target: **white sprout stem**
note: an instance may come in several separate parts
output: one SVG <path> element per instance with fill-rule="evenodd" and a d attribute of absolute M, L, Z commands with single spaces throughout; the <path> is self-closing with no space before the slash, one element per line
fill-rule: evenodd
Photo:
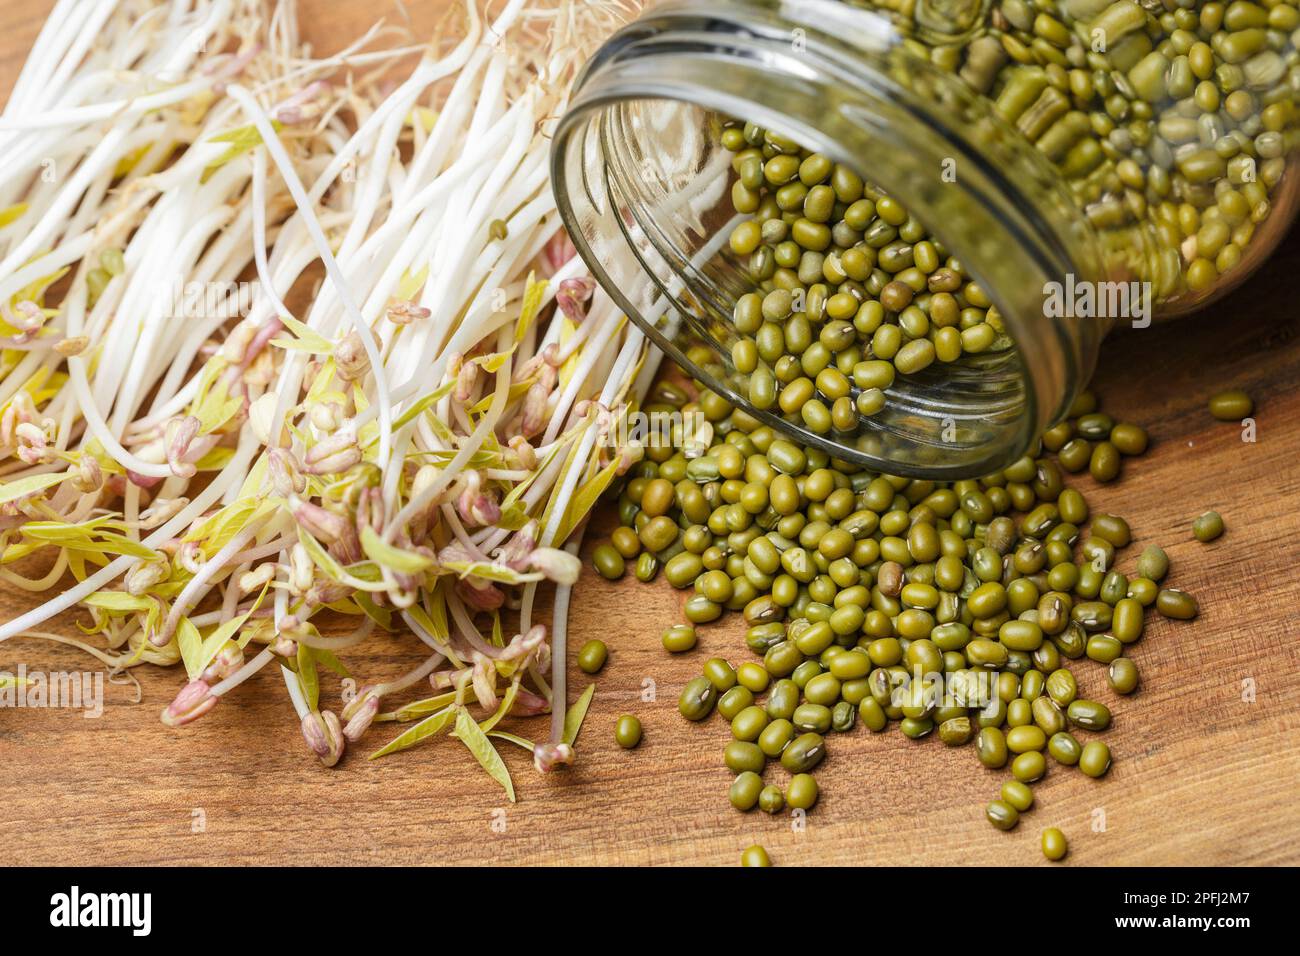
<path fill-rule="evenodd" d="M 380 433 L 380 468 L 386 466 L 392 439 L 392 405 L 382 361 L 367 324 L 353 298 L 309 200 L 286 152 L 269 120 L 249 92 L 236 84 L 227 89 L 228 95 L 238 103 L 257 128 L 295 202 L 335 289 L 364 346 L 370 360 L 378 394 Z"/>
<path fill-rule="evenodd" d="M 279 316 L 288 316 L 292 314 L 277 292 L 270 271 L 266 254 L 266 224 L 265 191 L 267 174 L 266 167 L 266 155 L 257 149 L 253 154 L 252 209 L 253 245 L 255 265 L 261 289 L 270 300 Z"/>
<path fill-rule="evenodd" d="M 552 707 L 550 740 L 553 744 L 562 740 L 567 716 L 567 624 L 572 587 L 567 585 L 557 585 L 553 609 L 551 651 L 551 693 Z M 563 549 L 574 556 L 578 553 L 584 532 L 581 528 Z"/>
<path fill-rule="evenodd" d="M 219 698 L 230 692 L 259 671 L 275 657 L 272 651 L 268 648 L 264 649 L 247 662 L 234 673 L 211 688 L 209 692 L 210 696 Z"/>
<path fill-rule="evenodd" d="M 419 665 L 401 677 L 378 685 L 373 688 L 376 694 L 383 696 L 403 690 L 418 683 L 435 670 L 446 658 L 444 654 L 439 652 L 432 655 Z"/>
<path fill-rule="evenodd" d="M 299 676 L 285 665 L 281 663 L 280 672 L 297 716 L 300 721 L 304 719 L 310 711 L 307 702 L 303 696 Z"/>
<path fill-rule="evenodd" d="M 116 101 L 28 116 L 21 119 L 5 119 L 0 116 L 0 132 L 32 131 L 84 125 L 117 116 L 139 116 L 154 110 L 189 99 L 209 86 L 209 81 L 199 80 L 177 86 L 169 90 Z"/>

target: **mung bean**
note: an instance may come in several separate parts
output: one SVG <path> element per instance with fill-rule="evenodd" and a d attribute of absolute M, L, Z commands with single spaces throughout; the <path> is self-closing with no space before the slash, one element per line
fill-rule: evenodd
<path fill-rule="evenodd" d="M 607 646 L 601 641 L 597 640 L 590 640 L 582 646 L 577 657 L 578 664 L 583 673 L 594 674 L 601 670 L 606 662 L 608 654 Z"/>
<path fill-rule="evenodd" d="M 740 865 L 743 867 L 771 867 L 772 865 L 770 858 L 766 850 L 760 845 L 755 844 L 747 848 L 742 852 Z"/>
<path fill-rule="evenodd" d="M 618 718 L 615 729 L 615 739 L 619 746 L 625 749 L 631 749 L 637 747 L 642 739 L 642 725 L 638 718 L 632 715 L 624 715 Z"/>
<path fill-rule="evenodd" d="M 1245 391 L 1233 389 L 1219 392 L 1212 396 L 1209 401 L 1209 409 L 1213 417 L 1221 421 L 1239 421 L 1251 416 L 1254 410 L 1254 404 L 1251 398 Z"/>
<path fill-rule="evenodd" d="M 1204 513 L 1197 518 L 1192 524 L 1193 536 L 1200 542 L 1207 543 L 1220 537 L 1224 533 L 1225 527 L 1224 522 L 1220 514 L 1216 511 L 1211 510 Z"/>
<path fill-rule="evenodd" d="M 1065 836 L 1059 828 L 1050 827 L 1043 830 L 1041 840 L 1042 851 L 1045 858 L 1051 861 L 1058 861 L 1064 858 L 1068 851 L 1068 844 Z"/>

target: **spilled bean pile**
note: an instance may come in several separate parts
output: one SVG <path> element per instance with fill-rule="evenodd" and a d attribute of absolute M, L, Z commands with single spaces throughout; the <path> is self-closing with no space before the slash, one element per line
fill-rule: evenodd
<path fill-rule="evenodd" d="M 1149 546 L 1126 572 L 1118 556 L 1131 542 L 1130 526 L 1115 514 L 1093 513 L 1081 492 L 1067 486 L 1053 452 L 1083 440 L 1114 457 L 1102 478 L 1114 478 L 1122 451 L 1140 453 L 1148 444 L 1142 428 L 1104 417 L 1091 393 L 1081 396 L 1068 418 L 1035 453 L 984 479 L 944 484 L 875 474 L 792 443 L 711 392 L 662 382 L 645 411 L 700 412 L 712 425 L 713 442 L 704 455 L 690 459 L 673 443 L 649 444 L 617 498 L 621 526 L 594 553 L 595 568 L 608 579 L 623 576 L 630 561 L 643 582 L 662 574 L 686 594 L 682 622 L 665 629 L 662 642 L 669 653 L 692 651 L 697 627 L 733 610 L 745 616 L 750 658 L 737 663 L 713 656 L 680 693 L 679 712 L 693 722 L 718 713 L 731 724 L 722 759 L 734 775 L 729 800 L 738 811 L 812 809 L 820 794 L 813 773 L 827 754 L 829 734 L 851 732 L 860 721 L 870 732 L 883 732 L 893 723 L 910 739 L 936 736 L 948 747 L 974 746 L 985 768 L 1009 768 L 1011 777 L 986 810 L 993 826 L 1010 830 L 1034 801 L 1029 785 L 1045 776 L 1051 763 L 1101 778 L 1112 764 L 1108 745 L 1095 737 L 1112 723 L 1108 707 L 1088 697 L 1070 662 L 1087 658 L 1105 665 L 1110 686 L 1121 695 L 1134 692 L 1140 678 L 1125 650 L 1142 636 L 1147 608 L 1181 620 L 1196 616 L 1196 601 L 1183 592 L 1161 587 L 1170 565 L 1162 549 Z M 1053 860 L 1066 851 L 1063 835 L 1044 833 L 1044 850 Z"/>

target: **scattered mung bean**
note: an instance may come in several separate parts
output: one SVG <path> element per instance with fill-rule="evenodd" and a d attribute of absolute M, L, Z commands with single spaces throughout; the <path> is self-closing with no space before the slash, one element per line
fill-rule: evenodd
<path fill-rule="evenodd" d="M 1203 543 L 1207 543 L 1220 537 L 1224 533 L 1225 527 L 1224 522 L 1220 514 L 1216 511 L 1211 510 L 1204 513 L 1195 520 L 1192 527 L 1194 538 Z"/>
<path fill-rule="evenodd" d="M 1209 399 L 1209 409 L 1213 417 L 1221 421 L 1239 421 L 1251 416 L 1254 410 L 1254 404 L 1251 398 L 1245 391 L 1234 389 L 1218 392 Z"/>
<path fill-rule="evenodd" d="M 1019 821 L 1019 813 L 1016 808 L 1005 800 L 999 799 L 989 803 L 986 809 L 986 817 L 995 828 L 1002 830 L 1009 830 L 1015 827 Z"/>
<path fill-rule="evenodd" d="M 584 644 L 580 650 L 577 659 L 580 669 L 587 674 L 594 674 L 601 670 L 605 664 L 608 656 L 607 646 L 601 640 L 591 640 Z"/>
<path fill-rule="evenodd" d="M 683 653 L 694 648 L 697 641 L 696 629 L 692 624 L 674 624 L 664 631 L 662 638 L 662 646 L 671 653 Z"/>
<path fill-rule="evenodd" d="M 1156 601 L 1156 607 L 1160 614 L 1168 618 L 1180 620 L 1190 620 L 1196 616 L 1199 609 L 1195 597 L 1180 590 L 1166 588 L 1159 591 Z"/>
<path fill-rule="evenodd" d="M 593 552 L 592 559 L 593 565 L 599 574 L 608 580 L 616 580 L 624 574 L 626 567 L 624 556 L 611 545 L 599 545 Z"/>
<path fill-rule="evenodd" d="M 640 720 L 632 715 L 623 715 L 617 721 L 615 731 L 615 739 L 619 746 L 625 749 L 631 749 L 638 746 L 642 738 L 642 726 Z"/>
<path fill-rule="evenodd" d="M 1050 827 L 1042 830 L 1041 841 L 1042 851 L 1045 858 L 1051 861 L 1058 861 L 1064 858 L 1068 851 L 1068 845 L 1065 835 L 1059 828 Z"/>
<path fill-rule="evenodd" d="M 755 844 L 747 848 L 742 852 L 741 859 L 741 867 L 768 867 L 772 866 L 770 858 L 766 850 L 760 845 Z"/>
<path fill-rule="evenodd" d="M 1104 742 L 1094 740 L 1084 745 L 1077 764 L 1085 775 L 1096 778 L 1103 776 L 1108 772 L 1111 764 L 1111 756 L 1109 748 Z"/>

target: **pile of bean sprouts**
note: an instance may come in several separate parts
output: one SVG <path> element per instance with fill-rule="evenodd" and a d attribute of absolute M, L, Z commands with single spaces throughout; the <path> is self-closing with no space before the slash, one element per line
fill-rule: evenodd
<path fill-rule="evenodd" d="M 161 716 L 169 726 L 196 720 L 265 666 L 278 666 L 310 749 L 329 767 L 378 720 L 412 722 L 383 754 L 450 730 L 514 796 L 490 736 L 529 747 L 541 771 L 572 760 L 572 728 L 566 728 L 565 620 L 584 524 L 599 494 L 641 456 L 639 444 L 614 439 L 647 390 L 657 357 L 587 274 L 560 226 L 548 178 L 549 135 L 582 61 L 629 11 L 615 0 L 463 0 L 431 41 L 405 46 L 397 28 L 378 26 L 335 56 L 317 59 L 299 40 L 293 4 L 244 0 L 59 0 L 0 118 L 0 531 L 0 579 L 49 599 L 0 627 L 0 638 L 42 636 L 87 649 L 117 673 L 141 663 L 184 666 L 189 679 Z M 318 705 L 322 669 L 347 675 L 346 651 L 385 631 L 426 645 L 423 663 L 396 680 L 361 685 L 338 715 Z M 504 717 L 551 713 L 551 734 L 538 743 L 495 729 Z M 53 616 L 78 607 L 84 640 L 40 630 Z M 550 633 L 533 612 L 541 583 L 556 584 Z"/>

